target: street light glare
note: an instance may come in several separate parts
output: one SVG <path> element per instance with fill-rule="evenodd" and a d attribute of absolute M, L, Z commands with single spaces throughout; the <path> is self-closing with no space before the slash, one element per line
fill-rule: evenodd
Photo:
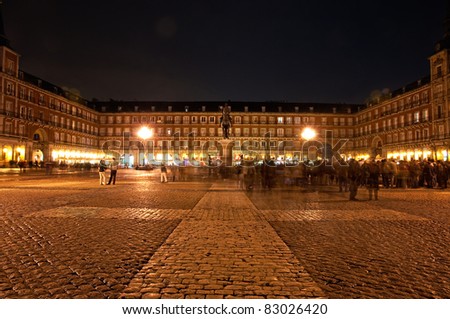
<path fill-rule="evenodd" d="M 152 135 L 152 131 L 146 127 L 142 127 L 138 132 L 138 136 L 143 139 L 145 140 L 146 139 L 150 138 Z"/>
<path fill-rule="evenodd" d="M 316 137 L 316 131 L 310 128 L 306 128 L 302 131 L 301 136 L 302 138 L 306 140 L 310 140 Z"/>

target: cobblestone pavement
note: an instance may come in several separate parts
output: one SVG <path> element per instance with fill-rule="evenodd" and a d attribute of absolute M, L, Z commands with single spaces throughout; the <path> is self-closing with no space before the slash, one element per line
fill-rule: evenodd
<path fill-rule="evenodd" d="M 351 202 L 333 186 L 307 189 L 294 187 L 267 191 L 256 189 L 251 192 L 239 191 L 234 181 L 171 182 L 162 184 L 158 182 L 158 172 L 119 170 L 117 185 L 99 186 L 97 173 L 59 174 L 48 177 L 38 172 L 0 174 L 0 298 L 450 298 L 450 192 L 446 190 L 381 190 L 379 201 L 367 201 L 367 191 L 360 188 L 357 202 Z"/>

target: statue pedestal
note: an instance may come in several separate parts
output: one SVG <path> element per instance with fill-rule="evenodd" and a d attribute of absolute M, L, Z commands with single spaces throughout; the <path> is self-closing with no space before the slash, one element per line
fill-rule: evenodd
<path fill-rule="evenodd" d="M 223 165 L 227 167 L 231 167 L 233 164 L 233 153 L 234 141 L 233 141 L 229 139 L 224 139 L 219 141 L 219 144 L 221 145 L 220 149 L 219 147 L 220 155 Z"/>

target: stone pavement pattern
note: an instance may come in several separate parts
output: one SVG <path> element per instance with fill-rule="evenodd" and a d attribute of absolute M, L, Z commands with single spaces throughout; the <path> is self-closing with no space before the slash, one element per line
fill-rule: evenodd
<path fill-rule="evenodd" d="M 350 202 L 333 187 L 314 189 L 291 188 L 266 191 L 256 190 L 250 193 L 239 191 L 234 182 L 182 182 L 159 184 L 157 172 L 119 170 L 118 185 L 99 186 L 96 174 L 61 175 L 57 176 L 17 175 L 0 176 L 0 298 L 450 298 L 450 204 L 448 191 L 434 190 L 381 190 L 379 201 Z M 368 195 L 361 189 L 358 198 L 365 199 Z"/>

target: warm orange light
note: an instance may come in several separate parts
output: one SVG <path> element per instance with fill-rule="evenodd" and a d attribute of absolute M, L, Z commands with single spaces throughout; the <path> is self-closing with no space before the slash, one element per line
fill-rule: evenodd
<path fill-rule="evenodd" d="M 152 131 L 147 127 L 142 127 L 138 132 L 138 136 L 143 139 L 145 140 L 151 137 L 152 137 Z"/>
<path fill-rule="evenodd" d="M 301 137 L 306 140 L 310 140 L 316 137 L 316 131 L 308 127 L 304 129 L 301 134 Z"/>

